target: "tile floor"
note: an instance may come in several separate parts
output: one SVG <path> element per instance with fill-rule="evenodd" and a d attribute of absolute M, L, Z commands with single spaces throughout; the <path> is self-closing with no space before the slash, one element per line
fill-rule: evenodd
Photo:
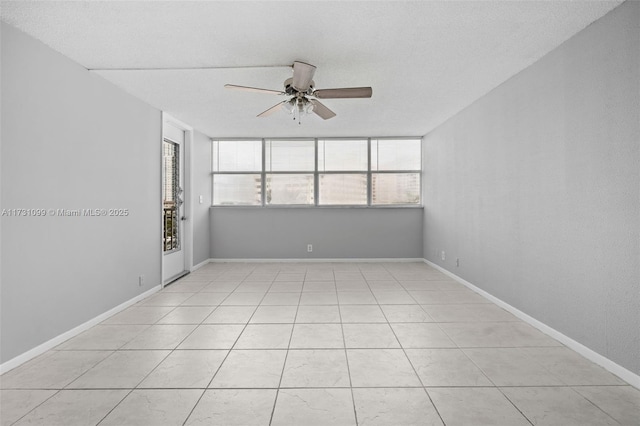
<path fill-rule="evenodd" d="M 495 425 L 640 425 L 640 392 L 567 348 L 423 263 L 277 263 L 269 264 L 209 264 L 194 273 L 0 378 L 1 396 L 0 425 L 118 425 L 225 425 L 336 425 Z"/>

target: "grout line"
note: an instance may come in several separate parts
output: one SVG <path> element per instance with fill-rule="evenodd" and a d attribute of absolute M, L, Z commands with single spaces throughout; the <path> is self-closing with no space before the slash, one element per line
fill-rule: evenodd
<path fill-rule="evenodd" d="M 275 411 L 282 381 L 286 367 L 292 339 L 295 328 L 296 321 L 300 305 L 302 294 L 302 290 L 299 297 L 298 303 L 291 330 L 291 333 L 289 337 L 289 341 L 287 346 L 287 350 L 283 364 L 281 373 L 272 409 L 269 422 L 269 425 L 271 425 Z M 304 279 L 303 281 L 303 289 L 304 287 Z M 306 276 L 306 270 L 305 272 L 305 278 Z"/>
<path fill-rule="evenodd" d="M 238 335 L 233 344 L 219 365 L 200 396 L 184 420 L 183 425 L 184 426 L 193 413 L 195 409 L 203 398 L 205 393 L 222 367 L 231 353 L 235 345 L 240 338 L 249 323 L 249 322 L 257 310 L 257 305 L 253 312 L 241 331 Z M 244 280 L 242 280 L 227 297 L 220 302 L 223 303 L 230 295 L 234 293 L 237 288 L 241 285 Z M 211 314 L 204 319 L 200 325 L 202 325 L 207 318 L 216 310 L 222 305 L 218 305 Z"/>
<path fill-rule="evenodd" d="M 352 375 L 351 375 L 349 359 L 347 348 L 346 339 L 344 331 L 344 322 L 343 322 L 341 305 L 338 303 L 338 310 L 340 321 L 340 327 L 342 335 L 344 349 L 344 353 L 346 362 L 347 370 L 349 381 L 349 386 L 352 399 L 352 404 L 354 413 L 354 417 L 356 425 L 358 425 L 358 419 L 354 393 L 353 388 Z M 338 297 L 337 284 L 336 286 L 336 297 Z M 335 271 L 334 273 L 334 280 L 335 278 Z"/>

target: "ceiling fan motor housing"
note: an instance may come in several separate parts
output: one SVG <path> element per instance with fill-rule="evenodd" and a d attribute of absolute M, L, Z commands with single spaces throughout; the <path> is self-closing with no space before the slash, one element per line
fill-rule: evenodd
<path fill-rule="evenodd" d="M 308 89 L 304 92 L 300 91 L 293 86 L 292 81 L 293 83 L 293 78 L 289 78 L 285 80 L 284 85 L 285 90 L 284 90 L 287 95 L 291 95 L 291 96 L 300 94 L 304 96 L 305 95 L 312 95 L 313 92 L 315 87 L 315 82 L 312 80 L 310 84 Z"/>

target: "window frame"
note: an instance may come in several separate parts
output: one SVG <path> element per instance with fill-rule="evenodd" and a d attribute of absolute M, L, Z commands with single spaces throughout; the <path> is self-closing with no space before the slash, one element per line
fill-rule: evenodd
<path fill-rule="evenodd" d="M 222 208 L 232 207 L 251 208 L 374 208 L 423 208 L 423 184 L 422 180 L 424 163 L 422 137 L 415 136 L 393 137 L 285 137 L 263 138 L 211 138 L 211 207 Z M 340 170 L 322 171 L 318 170 L 318 142 L 330 140 L 362 140 L 367 142 L 367 170 Z M 262 153 L 262 170 L 253 172 L 241 171 L 213 171 L 213 147 L 215 141 L 261 141 Z M 266 146 L 268 141 L 314 141 L 314 171 L 266 171 Z M 251 205 L 213 204 L 214 196 L 214 176 L 220 174 L 261 174 L 261 203 Z M 285 175 L 290 174 L 313 174 L 314 187 L 313 204 L 266 204 L 266 181 L 269 174 Z M 420 141 L 420 169 L 386 170 L 372 170 L 372 140 Z M 366 204 L 319 204 L 319 180 L 321 175 L 335 174 L 342 175 L 349 174 L 366 175 L 367 195 Z M 406 204 L 373 204 L 373 192 L 372 183 L 374 174 L 418 174 L 419 190 L 419 202 Z"/>

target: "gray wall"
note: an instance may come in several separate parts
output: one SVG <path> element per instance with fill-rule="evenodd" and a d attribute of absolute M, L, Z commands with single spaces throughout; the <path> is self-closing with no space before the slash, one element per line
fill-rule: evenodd
<path fill-rule="evenodd" d="M 210 232 L 209 209 L 211 205 L 211 143 L 209 137 L 197 131 L 194 131 L 191 150 L 193 171 L 192 189 L 193 199 L 193 264 L 196 265 L 210 258 Z M 203 196 L 203 204 L 199 203 L 199 196 Z"/>
<path fill-rule="evenodd" d="M 2 343 L 0 361 L 4 362 L 75 327 L 161 283 L 160 195 L 161 113 L 132 97 L 32 38 L 3 23 L 1 40 L 2 139 L 1 156 L 2 208 L 86 209 L 91 208 L 123 208 L 131 211 L 128 217 L 2 217 L 1 322 Z M 143 286 L 138 285 L 138 275 L 146 276 Z"/>
<path fill-rule="evenodd" d="M 418 208 L 282 208 L 213 207 L 210 211 L 211 225 L 211 255 L 215 259 L 288 258 L 292 259 L 335 258 L 422 258 L 422 232 L 423 210 Z M 313 244 L 313 253 L 307 253 L 307 244 Z"/>
<path fill-rule="evenodd" d="M 628 1 L 427 135 L 425 140 L 425 224 L 424 249 L 425 257 L 633 372 L 640 375 L 640 246 L 640 180 L 639 41 L 640 3 Z M 444 249 L 447 258 L 444 262 L 436 254 Z"/>

